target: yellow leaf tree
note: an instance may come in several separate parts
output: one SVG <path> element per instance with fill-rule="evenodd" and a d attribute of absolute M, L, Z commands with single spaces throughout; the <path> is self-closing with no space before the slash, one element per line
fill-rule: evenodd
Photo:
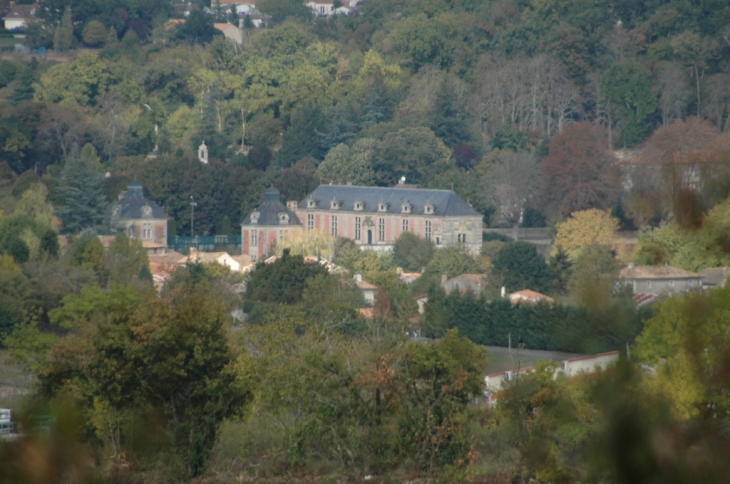
<path fill-rule="evenodd" d="M 557 225 L 557 234 L 553 246 L 553 253 L 557 253 L 560 247 L 574 260 L 578 257 L 584 248 L 595 245 L 606 245 L 611 243 L 619 226 L 618 220 L 607 211 L 595 209 L 590 209 L 572 213 L 567 220 Z"/>

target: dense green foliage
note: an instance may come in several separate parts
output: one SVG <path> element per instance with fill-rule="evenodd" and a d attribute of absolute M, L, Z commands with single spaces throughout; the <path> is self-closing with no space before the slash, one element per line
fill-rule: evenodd
<path fill-rule="evenodd" d="M 630 300 L 620 301 L 616 309 L 605 315 L 600 312 L 590 308 L 545 303 L 512 305 L 508 300 L 489 301 L 485 296 L 479 297 L 469 292 L 462 294 L 455 291 L 447 295 L 439 290 L 430 291 L 424 319 L 424 332 L 427 336 L 438 337 L 450 328 L 456 328 L 464 336 L 479 344 L 491 346 L 507 346 L 509 333 L 514 341 L 522 340 L 526 348 L 581 353 L 594 353 L 619 348 L 623 342 L 632 341 L 641 330 L 641 315 L 633 308 Z"/>
<path fill-rule="evenodd" d="M 282 257 L 271 263 L 259 263 L 253 273 L 249 282 L 250 286 L 249 297 L 254 300 L 265 302 L 285 303 L 290 304 L 300 301 L 307 285 L 308 280 L 319 275 L 326 275 L 327 271 L 322 265 L 305 263 L 301 255 L 290 255 L 289 250 L 285 249 Z"/>
<path fill-rule="evenodd" d="M 7 161 L 16 172 L 63 165 L 76 148 L 92 142 L 111 176 L 129 176 L 128 165 L 118 163 L 120 157 L 153 154 L 175 161 L 193 158 L 199 142 L 206 141 L 212 158 L 239 172 L 239 177 L 272 181 L 282 177 L 305 157 L 321 167 L 310 179 L 390 186 L 400 178 L 432 188 L 454 188 L 492 223 L 544 223 L 544 217 L 590 208 L 611 208 L 618 198 L 618 179 L 601 165 L 606 149 L 639 146 L 654 130 L 696 113 L 720 131 L 727 130 L 728 86 L 722 67 L 730 52 L 723 28 L 730 14 L 718 0 L 697 5 L 683 0 L 619 5 L 604 1 L 588 5 L 529 2 L 388 2 L 376 0 L 358 7 L 358 15 L 313 18 L 305 6 L 283 0 L 270 0 L 258 8 L 272 17 L 267 29 L 245 29 L 242 46 L 231 45 L 212 24 L 229 19 L 229 13 L 196 1 L 185 22 L 175 27 L 165 23 L 174 12 L 168 0 L 137 2 L 44 0 L 40 21 L 29 28 L 29 43 L 65 50 L 84 45 L 102 50 L 80 51 L 68 62 L 38 65 L 4 61 L 0 66 L 0 85 L 9 85 L 8 100 L 14 107 L 0 115 L 1 161 Z M 588 149 L 586 143 L 549 144 L 550 139 L 581 120 L 593 126 L 600 149 L 590 146 L 594 166 L 585 166 L 579 155 L 534 177 L 521 208 L 504 214 L 505 199 L 484 192 L 486 167 L 480 160 L 495 149 L 526 153 L 538 160 L 556 150 Z M 226 214 L 233 224 L 257 203 L 266 184 L 254 183 L 254 187 L 234 191 Z M 199 225 L 205 235 L 221 227 L 220 207 L 201 204 Z M 182 234 L 188 219 L 178 202 L 166 205 Z M 159 183 L 191 185 L 186 176 L 165 174 Z M 727 195 L 727 176 L 717 179 L 722 199 Z M 152 170 L 149 160 L 138 163 L 139 170 Z M 284 168 L 284 174 L 270 175 L 269 167 Z M 209 190 L 193 194 L 202 199 Z"/>

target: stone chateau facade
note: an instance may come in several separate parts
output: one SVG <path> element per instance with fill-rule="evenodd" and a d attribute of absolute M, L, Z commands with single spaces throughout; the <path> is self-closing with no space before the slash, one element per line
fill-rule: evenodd
<path fill-rule="evenodd" d="M 412 232 L 433 242 L 437 248 L 457 244 L 466 244 L 474 254 L 479 251 L 482 241 L 482 216 L 452 191 L 398 187 L 391 188 L 332 185 L 321 185 L 303 200 L 281 203 L 279 190 L 272 186 L 266 191 L 264 203 L 248 215 L 242 222 L 242 253 L 259 259 L 272 252 L 278 241 L 291 232 L 316 230 L 329 234 L 350 239 L 365 250 L 391 250 L 396 239 L 404 232 Z"/>

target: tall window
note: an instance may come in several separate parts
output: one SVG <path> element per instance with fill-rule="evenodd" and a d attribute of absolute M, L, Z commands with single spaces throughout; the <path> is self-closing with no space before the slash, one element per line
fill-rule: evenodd
<path fill-rule="evenodd" d="M 308 214 L 307 217 L 307 226 L 308 230 L 313 230 L 314 228 L 314 214 Z"/>
<path fill-rule="evenodd" d="M 360 240 L 361 238 L 361 218 L 359 217 L 355 217 L 355 237 L 354 235 L 355 240 Z"/>
<path fill-rule="evenodd" d="M 152 238 L 152 228 L 151 224 L 143 224 L 142 229 L 142 238 L 145 240 L 151 240 Z"/>
<path fill-rule="evenodd" d="M 457 234 L 457 236 L 458 242 L 465 243 L 467 242 L 467 234 L 463 233 L 459 233 L 461 234 Z"/>
<path fill-rule="evenodd" d="M 402 232 L 408 232 L 409 230 L 409 220 L 407 219 L 403 219 L 402 222 Z"/>
<path fill-rule="evenodd" d="M 432 230 L 432 222 L 430 221 L 425 221 L 425 238 L 430 241 L 431 240 Z"/>
<path fill-rule="evenodd" d="M 378 240 L 380 241 L 384 241 L 385 239 L 385 219 L 381 218 L 379 219 L 379 223 Z"/>
<path fill-rule="evenodd" d="M 251 232 L 251 245 L 252 247 L 256 247 L 258 244 L 258 231 L 254 230 L 252 231 Z"/>
<path fill-rule="evenodd" d="M 334 215 L 332 216 L 331 217 L 331 235 L 333 236 L 337 236 L 338 234 L 338 217 Z"/>

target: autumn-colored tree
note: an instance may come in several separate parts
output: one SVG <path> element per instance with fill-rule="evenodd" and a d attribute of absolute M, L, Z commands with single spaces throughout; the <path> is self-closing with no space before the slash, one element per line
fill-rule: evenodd
<path fill-rule="evenodd" d="M 607 150 L 606 132 L 603 128 L 588 122 L 581 122 L 569 126 L 553 138 L 549 146 L 548 156 L 540 163 L 545 189 L 546 210 L 554 216 L 567 215 L 576 211 L 592 208 L 608 209 L 617 201 L 620 191 L 620 181 L 614 158 Z"/>
<path fill-rule="evenodd" d="M 585 247 L 596 245 L 606 245 L 613 241 L 615 232 L 619 229 L 619 221 L 606 210 L 590 209 L 572 213 L 566 221 L 560 223 L 556 225 L 557 233 L 553 246 L 553 254 L 557 254 L 562 247 L 574 261 Z"/>
<path fill-rule="evenodd" d="M 661 127 L 655 131 L 638 157 L 637 162 L 627 166 L 628 181 L 631 187 L 625 201 L 626 211 L 641 226 L 654 216 L 664 220 L 675 219 L 685 227 L 698 228 L 702 221 L 702 212 L 705 206 L 713 204 L 718 200 L 711 200 L 717 191 L 715 187 L 727 184 L 730 174 L 720 156 L 727 148 L 726 143 L 710 122 L 695 117 L 685 120 L 678 120 L 670 125 Z M 725 197 L 725 190 L 721 189 L 720 193 Z"/>

